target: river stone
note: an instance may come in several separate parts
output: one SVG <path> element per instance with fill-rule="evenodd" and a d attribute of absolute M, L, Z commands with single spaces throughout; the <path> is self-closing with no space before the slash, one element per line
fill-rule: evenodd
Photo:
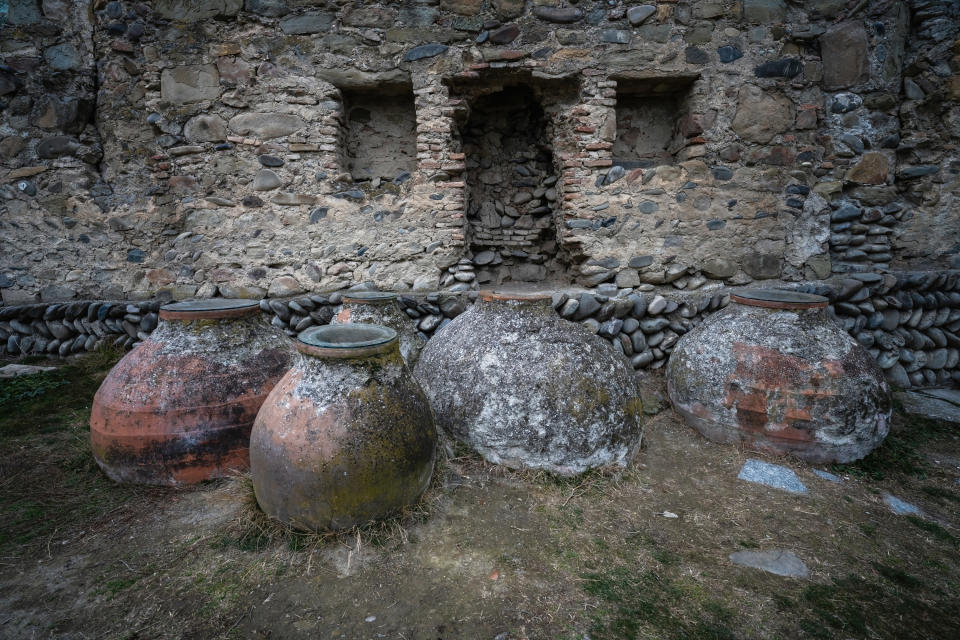
<path fill-rule="evenodd" d="M 636 26 L 641 24 L 653 15 L 656 11 L 656 7 L 649 4 L 629 8 L 626 14 L 627 18 L 631 25 Z"/>
<path fill-rule="evenodd" d="M 300 117 L 292 114 L 252 112 L 239 114 L 230 119 L 229 127 L 233 132 L 243 135 L 251 135 L 263 139 L 269 139 L 287 136 L 294 133 L 303 127 L 305 123 Z"/>
<path fill-rule="evenodd" d="M 575 8 L 568 8 L 546 7 L 539 6 L 534 8 L 534 15 L 543 20 L 554 23 L 567 24 L 579 21 L 584 17 L 584 13 L 581 9 Z"/>
<path fill-rule="evenodd" d="M 189 120 L 184 127 L 184 135 L 187 140 L 191 142 L 217 142 L 225 140 L 227 135 L 226 124 L 223 119 L 218 116 L 214 115 L 201 114 L 194 117 Z"/>
<path fill-rule="evenodd" d="M 739 474 L 738 479 L 768 486 L 797 494 L 806 494 L 808 490 L 791 469 L 783 466 L 769 463 L 756 459 L 748 459 L 743 466 Z"/>
<path fill-rule="evenodd" d="M 283 183 L 280 177 L 273 171 L 269 169 L 261 169 L 254 178 L 252 189 L 259 191 L 266 191 L 275 189 L 280 187 Z"/>
<path fill-rule="evenodd" d="M 606 341 L 577 323 L 564 321 L 552 309 L 550 296 L 538 301 L 482 301 L 437 331 L 424 348 L 414 373 L 430 400 L 439 426 L 491 462 L 512 467 L 542 469 L 567 476 L 608 464 L 625 465 L 633 453 L 640 430 L 641 409 L 639 385 L 625 359 Z"/>
<path fill-rule="evenodd" d="M 404 61 L 414 61 L 427 58 L 434 57 L 446 52 L 450 47 L 439 43 L 431 43 L 412 48 L 404 56 Z"/>
<path fill-rule="evenodd" d="M 808 577 L 808 570 L 804 562 L 797 556 L 791 552 L 778 549 L 772 549 L 765 551 L 741 551 L 730 554 L 729 559 L 736 564 L 743 566 L 759 569 L 779 576 L 804 578 Z"/>

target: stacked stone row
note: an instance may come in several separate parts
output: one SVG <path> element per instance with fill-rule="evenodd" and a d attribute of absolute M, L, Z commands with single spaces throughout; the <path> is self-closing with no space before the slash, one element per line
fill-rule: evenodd
<path fill-rule="evenodd" d="M 452 265 L 446 269 L 440 280 L 440 285 L 448 290 L 452 292 L 459 292 L 466 291 L 476 287 L 477 280 L 475 271 L 474 262 L 468 258 L 461 258 L 456 264 Z"/>
<path fill-rule="evenodd" d="M 658 294 L 650 296 L 632 293 L 624 297 L 613 297 L 585 292 L 572 297 L 564 293 L 553 294 L 553 307 L 564 319 L 580 322 L 592 332 L 610 341 L 615 349 L 629 359 L 635 369 L 647 368 L 656 369 L 663 367 L 679 338 L 701 322 L 706 315 L 726 306 L 730 299 L 729 293 L 723 292 L 710 296 L 685 296 L 679 300 L 668 299 Z"/>
<path fill-rule="evenodd" d="M 856 273 L 832 286 L 809 286 L 806 290 L 828 296 L 832 301 L 832 309 L 843 328 L 860 342 L 877 361 L 890 381 L 903 388 L 960 384 L 960 288 L 960 270 L 926 273 L 892 274 Z"/>
<path fill-rule="evenodd" d="M 901 388 L 960 385 L 960 271 L 895 273 L 857 273 L 829 284 L 805 284 L 797 289 L 826 296 L 831 300 L 830 311 L 843 328 L 866 348 L 892 382 Z M 653 293 L 555 293 L 553 307 L 562 318 L 579 323 L 608 341 L 638 369 L 657 369 L 663 367 L 679 338 L 701 322 L 708 315 L 728 305 L 731 296 L 728 289 L 704 293 L 678 293 L 676 298 Z M 156 326 L 160 300 L 134 303 L 81 301 L 0 308 L 0 355 L 17 356 L 44 353 L 63 357 L 107 345 L 128 348 L 145 339 Z M 316 294 L 289 299 L 264 299 L 259 303 L 270 322 L 291 337 L 310 327 L 329 323 L 342 306 L 343 291 L 324 295 Z M 420 297 L 401 295 L 397 301 L 425 341 L 469 307 L 477 299 L 476 291 L 433 293 Z"/>
<path fill-rule="evenodd" d="M 892 258 L 890 238 L 894 227 L 903 217 L 905 213 L 901 203 L 893 202 L 881 207 L 863 208 L 851 203 L 837 204 L 831 214 L 831 230 L 830 241 L 831 259 L 834 265 L 834 272 L 855 271 L 871 271 L 878 267 L 887 268 Z"/>
<path fill-rule="evenodd" d="M 76 353 L 92 351 L 104 346 L 123 348 L 130 347 L 145 339 L 157 326 L 160 301 L 150 301 L 137 303 L 76 301 L 63 303 L 41 304 L 0 308 L 0 355 L 17 356 L 46 354 L 64 357 Z"/>

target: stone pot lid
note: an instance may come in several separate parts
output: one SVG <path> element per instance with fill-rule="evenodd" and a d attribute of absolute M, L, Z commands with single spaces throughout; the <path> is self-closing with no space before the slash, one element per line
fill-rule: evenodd
<path fill-rule="evenodd" d="M 398 342 L 398 335 L 395 330 L 381 325 L 353 323 L 327 325 L 309 328 L 300 334 L 296 342 L 296 347 L 301 353 L 322 358 L 359 358 L 387 352 L 395 348 Z"/>
<path fill-rule="evenodd" d="M 780 289 L 747 289 L 731 294 L 731 301 L 749 306 L 777 309 L 792 309 L 796 310 L 809 309 L 820 309 L 828 307 L 828 299 L 822 296 Z"/>
<path fill-rule="evenodd" d="M 398 297 L 397 293 L 378 291 L 356 291 L 348 293 L 344 293 L 343 298 L 343 303 L 366 304 L 383 304 L 395 301 Z"/>
<path fill-rule="evenodd" d="M 496 301 L 540 302 L 552 301 L 552 295 L 545 293 L 539 293 L 531 292 L 527 293 L 518 291 L 516 292 L 488 290 L 479 291 L 480 298 L 485 302 Z"/>
<path fill-rule="evenodd" d="M 193 300 L 173 303 L 162 306 L 159 311 L 159 318 L 166 320 L 224 319 L 241 317 L 254 314 L 259 311 L 259 302 L 255 300 L 243 299 L 213 298 L 202 300 Z"/>

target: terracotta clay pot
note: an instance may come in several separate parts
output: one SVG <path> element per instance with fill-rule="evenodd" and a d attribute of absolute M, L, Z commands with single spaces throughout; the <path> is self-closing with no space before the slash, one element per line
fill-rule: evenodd
<path fill-rule="evenodd" d="M 741 444 L 748 448 L 779 454 L 791 454 L 814 463 L 847 462 L 862 458 L 880 444 L 890 429 L 891 403 L 888 386 L 880 369 L 866 350 L 826 315 L 827 298 L 783 290 L 749 290 L 733 295 L 729 307 L 712 315 L 679 340 L 667 364 L 668 391 L 674 407 L 691 425 L 712 441 Z"/>
<path fill-rule="evenodd" d="M 372 291 L 355 291 L 343 294 L 343 308 L 330 322 L 338 324 L 351 323 L 374 324 L 388 327 L 398 332 L 400 352 L 409 367 L 414 367 L 426 342 L 418 333 L 415 324 L 401 309 L 397 301 L 397 294 L 388 292 Z"/>
<path fill-rule="evenodd" d="M 550 296 L 493 293 L 481 292 L 479 302 L 434 334 L 423 351 L 414 373 L 429 397 L 439 426 L 492 462 L 515 467 L 544 469 L 563 475 L 577 474 L 597 466 L 627 463 L 639 439 L 642 413 L 637 380 L 627 361 L 609 343 L 580 324 L 561 319 L 552 308 Z"/>
<path fill-rule="evenodd" d="M 301 354 L 267 399 L 257 417 L 251 436 L 251 468 L 256 498 L 265 514 L 303 530 L 340 530 L 380 518 L 416 501 L 429 484 L 435 460 L 437 438 L 429 403 L 400 356 L 396 331 L 385 326 L 346 323 L 316 327 L 301 333 L 296 345 Z"/>
<path fill-rule="evenodd" d="M 119 482 L 156 485 L 185 485 L 219 477 L 233 469 L 247 469 L 249 433 L 256 415 L 267 394 L 289 368 L 293 354 L 287 338 L 262 320 L 257 301 L 213 299 L 165 305 L 159 312 L 159 324 L 150 337 L 126 355 L 109 373 L 95 396 L 90 419 L 92 451 L 99 465 L 110 478 Z"/>

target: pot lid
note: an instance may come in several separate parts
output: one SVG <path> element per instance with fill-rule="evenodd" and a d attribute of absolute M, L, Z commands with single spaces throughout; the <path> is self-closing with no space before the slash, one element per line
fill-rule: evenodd
<path fill-rule="evenodd" d="M 826 297 L 795 291 L 770 288 L 772 289 L 747 289 L 731 294 L 731 300 L 737 303 L 752 306 L 779 309 L 811 309 L 827 307 L 829 301 Z"/>
<path fill-rule="evenodd" d="M 161 307 L 159 313 L 160 319 L 179 319 L 183 320 L 202 319 L 214 319 L 240 317 L 252 314 L 259 310 L 259 302 L 255 300 L 244 299 L 213 298 L 202 300 L 190 300 L 168 304 Z"/>
<path fill-rule="evenodd" d="M 297 348 L 303 353 L 320 357 L 335 358 L 351 358 L 362 357 L 388 351 L 394 347 L 399 337 L 395 330 L 381 325 L 357 323 L 345 323 L 313 327 L 301 332 L 296 343 Z"/>

